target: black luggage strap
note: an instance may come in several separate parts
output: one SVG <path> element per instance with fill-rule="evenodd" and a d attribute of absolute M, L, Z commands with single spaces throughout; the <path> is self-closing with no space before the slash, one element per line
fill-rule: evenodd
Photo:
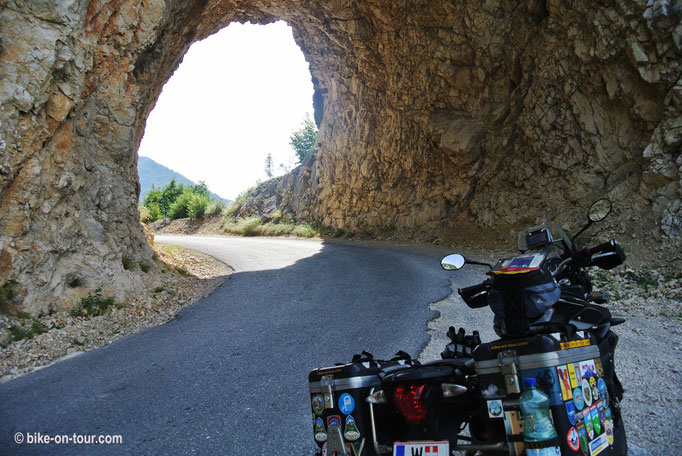
<path fill-rule="evenodd" d="M 411 355 L 410 355 L 404 351 L 400 350 L 399 350 L 390 361 L 399 361 L 403 360 L 406 361 L 410 361 L 412 360 Z"/>
<path fill-rule="evenodd" d="M 353 355 L 352 360 L 353 363 L 362 363 L 366 362 L 375 363 L 374 358 L 372 354 L 364 350 L 363 350 L 361 354 L 357 354 Z"/>

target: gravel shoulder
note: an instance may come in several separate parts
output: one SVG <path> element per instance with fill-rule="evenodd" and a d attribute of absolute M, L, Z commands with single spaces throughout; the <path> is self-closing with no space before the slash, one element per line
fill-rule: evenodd
<path fill-rule="evenodd" d="M 55 313 L 35 319 L 21 318 L 0 314 L 0 339 L 5 347 L 0 350 L 0 383 L 113 342 L 125 336 L 169 321 L 181 310 L 211 293 L 226 280 L 232 271 L 230 267 L 208 255 L 188 249 L 161 243 L 152 243 L 161 271 L 157 287 L 151 290 L 143 290 L 134 301 L 113 304 L 103 315 L 91 316 L 74 316 L 67 312 Z M 17 340 L 16 333 L 24 331 L 23 336 Z"/>

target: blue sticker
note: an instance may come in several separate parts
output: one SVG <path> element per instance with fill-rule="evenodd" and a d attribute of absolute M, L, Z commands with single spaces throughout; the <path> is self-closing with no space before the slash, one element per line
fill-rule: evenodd
<path fill-rule="evenodd" d="M 597 383 L 598 388 L 601 394 L 601 396 L 604 402 L 604 407 L 608 407 L 609 403 L 609 399 L 608 392 L 606 385 L 603 379 L 601 378 L 600 377 Z"/>
<path fill-rule="evenodd" d="M 573 389 L 573 399 L 575 406 L 576 410 L 582 410 L 584 407 L 584 401 L 582 389 L 580 387 Z"/>
<path fill-rule="evenodd" d="M 354 410 L 355 406 L 355 402 L 353 397 L 349 393 L 345 393 L 340 396 L 338 403 L 340 411 L 346 415 L 350 415 Z"/>
<path fill-rule="evenodd" d="M 568 418 L 572 426 L 575 426 L 576 421 L 575 420 L 575 416 L 576 412 L 574 403 L 571 399 L 565 403 Z"/>

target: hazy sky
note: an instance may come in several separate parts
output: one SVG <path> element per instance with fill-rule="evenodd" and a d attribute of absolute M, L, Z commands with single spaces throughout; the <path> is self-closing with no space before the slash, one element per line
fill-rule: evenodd
<path fill-rule="evenodd" d="M 139 155 L 146 156 L 184 175 L 195 182 L 205 181 L 210 190 L 225 198 L 232 199 L 258 181 L 266 179 L 264 166 L 267 153 L 272 153 L 275 174 L 283 174 L 278 168 L 279 163 L 294 163 L 294 153 L 288 143 L 291 133 L 299 127 L 307 112 L 313 117 L 312 99 L 313 89 L 308 65 L 293 38 L 291 28 L 281 21 L 267 26 L 234 23 L 204 40 L 192 45 L 180 66 L 166 84 L 154 109 L 147 120 L 145 133 L 140 146 Z"/>

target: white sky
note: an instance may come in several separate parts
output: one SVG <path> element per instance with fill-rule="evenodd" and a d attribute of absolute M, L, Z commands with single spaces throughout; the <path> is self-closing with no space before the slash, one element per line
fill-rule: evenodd
<path fill-rule="evenodd" d="M 313 88 L 308 66 L 299 47 L 295 44 L 290 27 L 281 21 L 267 26 L 234 23 L 202 41 L 193 44 L 179 67 L 166 84 L 153 111 L 149 115 L 139 153 L 184 175 L 195 182 L 205 181 L 210 190 L 225 198 L 232 199 L 259 180 L 266 180 L 264 165 L 268 151 L 272 154 L 275 175 L 284 174 L 279 168 L 280 163 L 294 164 L 294 153 L 288 143 L 292 132 L 300 126 L 307 112 L 312 117 L 312 102 Z"/>

